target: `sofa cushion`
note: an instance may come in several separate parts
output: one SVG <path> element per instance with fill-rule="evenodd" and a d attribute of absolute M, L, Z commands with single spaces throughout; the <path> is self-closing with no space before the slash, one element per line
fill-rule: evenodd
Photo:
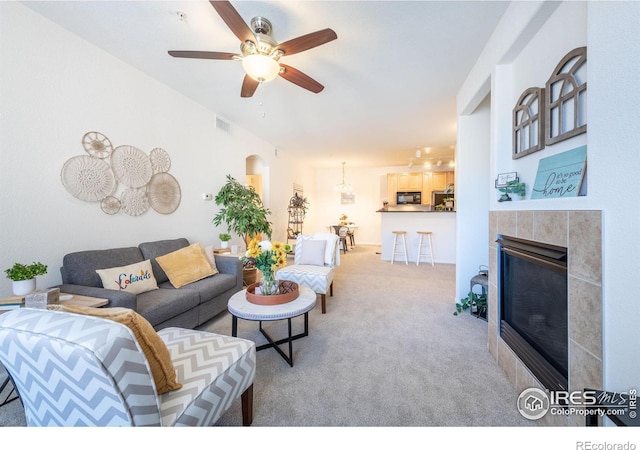
<path fill-rule="evenodd" d="M 149 322 L 133 310 L 125 308 L 95 308 L 76 306 L 51 305 L 47 308 L 71 313 L 94 316 L 118 322 L 130 328 L 134 335 L 141 349 L 145 355 L 152 373 L 158 394 L 162 394 L 174 390 L 179 389 L 183 386 L 177 381 L 176 374 L 169 351 L 163 340 L 158 335 Z"/>
<path fill-rule="evenodd" d="M 102 281 L 104 289 L 132 292 L 130 293 L 137 294 L 149 291 L 155 289 L 159 289 L 152 270 L 150 259 L 139 263 L 135 263 L 127 266 L 96 270 Z"/>
<path fill-rule="evenodd" d="M 206 256 L 202 247 L 198 242 L 187 247 L 183 248 L 162 256 L 158 256 L 156 260 L 168 277 L 170 282 L 175 288 L 179 288 L 185 285 L 216 274 L 217 270 L 213 269 Z"/>
<path fill-rule="evenodd" d="M 207 258 L 213 269 L 218 273 L 219 271 L 215 260 L 214 247 L 213 245 L 209 245 L 207 246 L 203 246 L 204 251 Z"/>
<path fill-rule="evenodd" d="M 185 247 L 189 246 L 189 241 L 184 238 L 178 238 L 178 239 L 154 241 L 139 244 L 138 248 L 144 258 L 142 258 L 151 260 L 153 271 L 158 284 L 168 281 L 168 277 L 157 262 L 156 259 L 158 257 Z"/>
<path fill-rule="evenodd" d="M 197 307 L 200 302 L 200 297 L 198 291 L 188 290 L 184 288 L 178 289 L 173 288 L 169 282 L 159 284 L 160 289 L 150 291 L 137 295 L 137 312 L 143 316 L 155 327 L 177 316 Z"/>
<path fill-rule="evenodd" d="M 70 253 L 63 257 L 63 265 L 61 269 L 62 280 L 64 284 L 71 284 L 103 288 L 102 280 L 95 270 L 128 265 L 134 263 L 144 261 L 140 248 L 132 247 L 101 250 L 93 250 Z"/>
<path fill-rule="evenodd" d="M 219 274 L 213 277 L 209 277 L 184 286 L 180 288 L 180 291 L 186 290 L 195 291 L 197 292 L 200 298 L 200 304 L 211 300 L 235 287 L 237 282 L 236 276 L 227 274 Z M 170 287 L 169 283 L 166 283 L 161 286 L 166 289 Z"/>

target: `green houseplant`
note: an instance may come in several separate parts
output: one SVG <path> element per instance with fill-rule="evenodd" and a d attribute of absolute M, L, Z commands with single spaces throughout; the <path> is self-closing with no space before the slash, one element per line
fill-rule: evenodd
<path fill-rule="evenodd" d="M 223 223 L 227 224 L 227 229 L 233 231 L 244 239 L 244 243 L 248 244 L 251 238 L 262 233 L 266 234 L 270 240 L 272 232 L 271 223 L 267 220 L 271 210 L 265 208 L 260 197 L 252 186 L 244 186 L 231 176 L 227 175 L 227 181 L 222 187 L 215 198 L 216 204 L 223 206 L 214 217 L 213 222 L 217 227 Z M 246 264 L 244 266 L 243 280 L 246 285 L 255 282 L 257 269 Z"/>
<path fill-rule="evenodd" d="M 229 231 L 233 231 L 244 239 L 246 244 L 254 236 L 261 233 L 266 234 L 270 239 L 272 234 L 271 225 L 267 218 L 271 213 L 269 209 L 265 208 L 259 196 L 253 187 L 242 185 L 235 179 L 231 175 L 227 175 L 227 182 L 222 187 L 215 198 L 216 204 L 223 206 L 214 217 L 213 222 L 216 226 L 220 226 L 223 222 L 226 223 Z"/>
<path fill-rule="evenodd" d="M 229 244 L 228 244 L 231 239 L 231 235 L 227 233 L 222 233 L 218 235 L 221 242 L 221 247 L 223 248 L 227 248 Z"/>
<path fill-rule="evenodd" d="M 516 180 L 512 180 L 507 182 L 505 186 L 498 188 L 498 189 L 502 194 L 498 201 L 501 202 L 507 201 L 511 201 L 512 199 L 509 194 L 516 195 L 520 197 L 525 197 L 526 193 L 526 183 Z"/>
<path fill-rule="evenodd" d="M 470 291 L 466 297 L 461 299 L 456 305 L 456 311 L 453 312 L 453 315 L 456 316 L 463 311 L 469 309 L 471 313 L 475 315 L 480 318 L 486 318 L 487 314 L 487 295 L 483 293 L 479 294 Z"/>
<path fill-rule="evenodd" d="M 28 265 L 16 263 L 10 268 L 5 270 L 6 277 L 13 281 L 13 291 L 14 295 L 24 295 L 34 291 L 36 286 L 36 282 L 35 277 L 39 275 L 43 275 L 47 273 L 47 266 L 39 262 L 33 262 L 32 264 Z"/>

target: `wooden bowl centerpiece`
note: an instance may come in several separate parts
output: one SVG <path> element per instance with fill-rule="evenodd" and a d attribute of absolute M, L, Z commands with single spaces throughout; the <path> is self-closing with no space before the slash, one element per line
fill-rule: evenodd
<path fill-rule="evenodd" d="M 274 295 L 266 295 L 256 294 L 256 288 L 260 286 L 260 282 L 253 283 L 248 286 L 246 292 L 246 298 L 251 303 L 261 305 L 277 305 L 290 302 L 296 299 L 299 294 L 298 284 L 290 281 L 278 281 L 278 293 Z"/>

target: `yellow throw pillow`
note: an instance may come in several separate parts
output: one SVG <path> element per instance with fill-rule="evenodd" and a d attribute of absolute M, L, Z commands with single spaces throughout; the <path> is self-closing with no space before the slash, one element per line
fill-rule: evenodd
<path fill-rule="evenodd" d="M 181 388 L 182 384 L 177 381 L 176 372 L 172 362 L 170 354 L 165 344 L 147 320 L 131 309 L 118 307 L 110 308 L 95 308 L 78 306 L 48 305 L 48 309 L 78 314 L 93 316 L 110 320 L 123 324 L 131 329 L 140 347 L 147 358 L 156 387 L 157 393 L 161 394 Z"/>
<path fill-rule="evenodd" d="M 156 260 L 168 277 L 170 282 L 175 288 L 179 288 L 185 285 L 205 278 L 218 273 L 218 271 L 212 267 L 207 258 L 201 244 L 196 243 L 165 255 L 156 257 Z"/>
<path fill-rule="evenodd" d="M 144 293 L 151 290 L 158 289 L 157 281 L 154 276 L 150 260 L 146 260 L 141 262 L 132 264 L 127 266 L 96 270 L 102 281 L 103 287 L 106 289 L 124 291 L 136 294 Z"/>

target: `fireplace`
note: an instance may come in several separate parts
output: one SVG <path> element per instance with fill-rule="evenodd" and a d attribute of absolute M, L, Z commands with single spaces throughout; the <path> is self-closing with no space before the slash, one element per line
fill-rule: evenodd
<path fill-rule="evenodd" d="M 499 332 L 502 339 L 547 389 L 568 391 L 568 331 L 567 248 L 505 235 L 498 235 L 498 270 Z"/>

